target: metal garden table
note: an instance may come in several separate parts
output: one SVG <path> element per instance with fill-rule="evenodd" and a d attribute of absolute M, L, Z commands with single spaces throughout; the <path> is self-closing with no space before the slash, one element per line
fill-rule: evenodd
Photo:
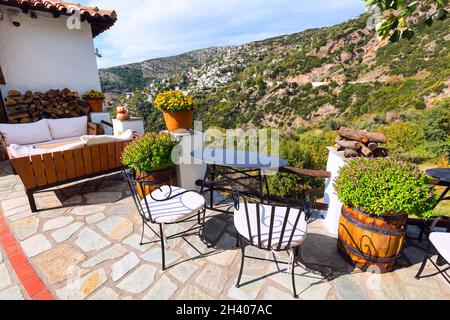
<path fill-rule="evenodd" d="M 280 157 L 263 154 L 255 152 L 235 150 L 230 150 L 214 148 L 206 148 L 197 150 L 191 153 L 193 158 L 201 161 L 207 165 L 207 169 L 205 174 L 200 193 L 210 192 L 210 201 L 208 209 L 221 212 L 228 212 L 214 208 L 214 191 L 226 186 L 235 185 L 250 191 L 255 191 L 262 195 L 265 187 L 268 195 L 269 191 L 267 177 L 264 173 L 267 171 L 276 171 L 280 168 L 287 166 L 288 162 Z M 247 181 L 252 179 L 257 185 L 258 190 Z M 210 182 L 206 188 L 205 184 L 206 182 Z"/>
<path fill-rule="evenodd" d="M 440 197 L 438 203 L 439 204 L 440 202 L 450 200 L 450 197 L 446 197 L 447 195 L 450 191 L 450 169 L 431 169 L 426 171 L 427 174 L 432 177 L 440 181 L 439 185 L 441 185 L 447 187 L 446 189 Z"/>
<path fill-rule="evenodd" d="M 443 201 L 449 201 L 450 197 L 447 197 L 447 195 L 450 191 L 450 169 L 431 169 L 426 171 L 427 174 L 433 178 L 439 180 L 439 184 L 437 185 L 446 187 L 445 191 L 443 192 L 438 201 L 435 208 Z M 432 223 L 432 221 L 423 221 L 423 224 L 419 238 L 420 242 L 423 238 L 423 234 L 424 236 L 425 231 L 430 231 Z"/>

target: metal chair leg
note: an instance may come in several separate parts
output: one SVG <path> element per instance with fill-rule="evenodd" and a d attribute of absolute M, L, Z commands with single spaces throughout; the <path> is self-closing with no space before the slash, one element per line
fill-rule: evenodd
<path fill-rule="evenodd" d="M 141 246 L 144 245 L 143 239 L 144 241 L 145 227 L 145 222 L 143 218 L 142 221 L 142 231 L 140 244 Z"/>
<path fill-rule="evenodd" d="M 238 245 L 241 249 L 242 254 L 240 271 L 237 282 L 236 287 L 236 288 L 240 288 L 241 281 L 243 273 L 245 260 L 245 247 L 243 244 L 241 239 L 239 235 L 238 236 Z"/>
<path fill-rule="evenodd" d="M 36 203 L 33 192 L 31 191 L 27 191 L 26 193 L 30 206 L 32 213 L 37 213 L 38 211 Z"/>
<path fill-rule="evenodd" d="M 298 255 L 298 250 L 294 250 L 294 261 L 293 261 L 291 274 L 292 278 L 292 282 L 294 297 L 296 299 L 300 298 L 299 297 L 297 293 L 295 281 L 295 267 Z"/>
<path fill-rule="evenodd" d="M 165 259 L 165 249 L 164 236 L 164 232 L 162 224 L 160 224 L 160 232 L 161 240 L 162 258 L 162 271 L 164 271 L 166 270 Z"/>
<path fill-rule="evenodd" d="M 418 280 L 422 279 L 421 278 L 421 276 L 427 264 L 429 258 L 427 255 L 424 259 L 422 264 L 420 268 L 418 273 L 415 278 Z"/>

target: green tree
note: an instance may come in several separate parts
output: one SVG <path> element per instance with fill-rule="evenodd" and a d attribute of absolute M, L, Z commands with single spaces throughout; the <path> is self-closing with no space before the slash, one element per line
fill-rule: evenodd
<path fill-rule="evenodd" d="M 420 24 L 428 26 L 431 26 L 435 20 L 443 20 L 447 18 L 449 0 L 364 0 L 365 4 L 368 8 L 376 7 L 381 11 L 379 15 L 380 20 L 376 28 L 379 36 L 383 39 L 389 38 L 391 42 L 396 42 L 401 38 L 411 39 L 414 35 L 413 27 Z"/>

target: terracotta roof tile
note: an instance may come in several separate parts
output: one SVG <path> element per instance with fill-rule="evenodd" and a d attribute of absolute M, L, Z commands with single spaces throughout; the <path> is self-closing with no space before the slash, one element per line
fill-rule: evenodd
<path fill-rule="evenodd" d="M 116 11 L 99 9 L 98 7 L 84 6 L 77 3 L 68 2 L 57 0 L 0 0 L 0 5 L 11 6 L 21 8 L 24 12 L 28 12 L 28 10 L 38 10 L 53 13 L 55 17 L 62 15 L 71 15 L 79 9 L 82 18 L 87 20 L 91 24 L 94 37 L 112 27 L 117 20 L 117 16 Z"/>

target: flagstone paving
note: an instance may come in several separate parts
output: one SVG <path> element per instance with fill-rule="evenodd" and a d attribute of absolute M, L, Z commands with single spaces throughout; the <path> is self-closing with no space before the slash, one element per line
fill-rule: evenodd
<path fill-rule="evenodd" d="M 210 213 L 205 231 L 208 239 L 218 241 L 214 248 L 207 248 L 197 235 L 188 236 L 182 239 L 169 240 L 166 255 L 168 269 L 163 273 L 161 269 L 161 248 L 155 235 L 149 230 L 145 231 L 145 245 L 140 245 L 141 221 L 129 193 L 120 175 L 111 175 L 94 180 L 71 184 L 53 191 L 43 192 L 36 195 L 38 206 L 44 209 L 38 213 L 31 213 L 23 187 L 18 177 L 13 175 L 8 163 L 4 162 L 0 164 L 0 212 L 38 275 L 55 299 L 117 300 L 122 299 L 265 299 L 269 300 L 292 299 L 291 288 L 291 277 L 284 265 L 255 260 L 247 260 L 242 282 L 248 284 L 237 290 L 235 283 L 239 271 L 240 251 L 235 247 L 236 241 L 232 217 Z M 403 299 L 450 299 L 449 285 L 439 277 L 428 278 L 418 281 L 414 278 L 424 254 L 424 245 L 410 238 L 395 271 L 381 275 L 366 273 L 355 270 L 340 257 L 336 250 L 336 238 L 327 234 L 322 227 L 321 221 L 317 220 L 310 224 L 308 237 L 301 250 L 302 261 L 308 269 L 296 268 L 296 283 L 301 299 L 378 299 L 382 300 Z M 17 300 L 30 298 L 16 274 L 4 250 L 0 246 L 0 300 L 5 299 Z M 166 226 L 166 231 L 173 234 L 188 229 L 192 224 Z M 248 254 L 265 259 L 268 254 L 255 248 L 248 248 Z M 333 273 L 335 279 L 328 282 L 318 274 L 318 270 L 325 270 Z M 425 272 L 434 273 L 430 265 Z M 275 259 L 288 259 L 282 254 Z"/>

